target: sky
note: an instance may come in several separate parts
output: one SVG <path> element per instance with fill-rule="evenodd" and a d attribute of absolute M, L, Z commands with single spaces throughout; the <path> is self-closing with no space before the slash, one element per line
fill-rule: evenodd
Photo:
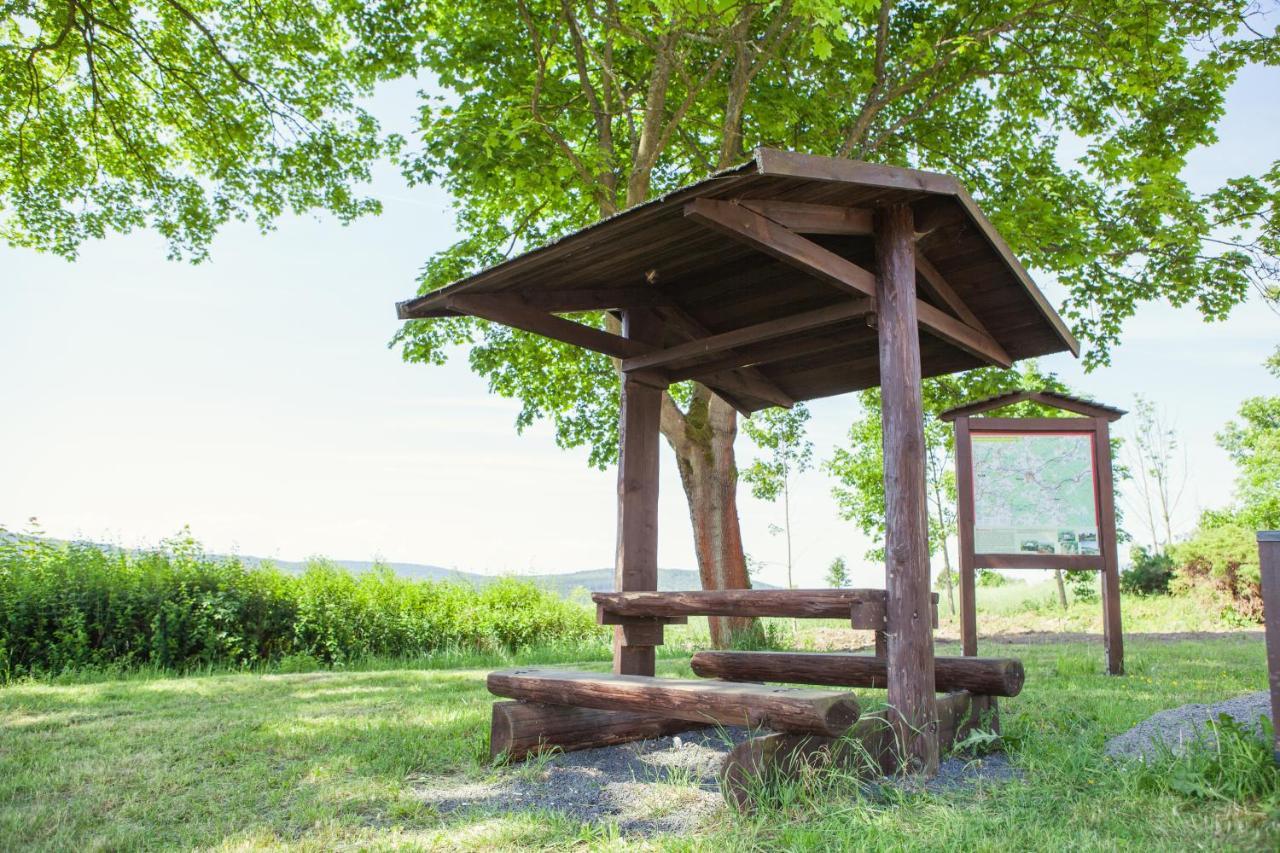
<path fill-rule="evenodd" d="M 615 472 L 590 469 L 585 450 L 559 450 L 545 423 L 516 434 L 517 402 L 492 396 L 460 351 L 445 367 L 406 365 L 388 344 L 397 327 L 393 303 L 414 295 L 416 273 L 427 257 L 456 240 L 447 196 L 434 188 L 408 188 L 393 168 L 380 167 L 370 192 L 384 201 L 384 214 L 343 227 L 327 217 L 288 217 L 266 236 L 245 225 L 230 225 L 215 240 L 211 261 L 195 266 L 166 261 L 163 241 L 146 232 L 87 243 L 76 262 L 0 245 L 0 526 L 22 530 L 33 516 L 48 536 L 106 541 L 130 547 L 153 545 L 187 525 L 208 550 L 293 560 L 313 556 L 425 563 L 484 573 L 546 573 L 611 566 L 615 539 Z M 1200 510 L 1228 502 L 1234 472 L 1213 437 L 1248 395 L 1280 392 L 1261 364 L 1280 340 L 1280 317 L 1257 301 L 1240 306 L 1226 322 L 1206 325 L 1192 309 L 1146 304 L 1128 325 L 1110 366 L 1088 374 L 1066 354 L 1040 360 L 1080 392 L 1106 403 L 1130 409 L 1138 392 L 1155 402 L 1177 428 L 1185 449 L 1189 480 L 1177 514 L 1179 529 L 1189 530 Z M 1280 117 L 1275 70 L 1247 69 L 1231 91 L 1219 143 L 1195 156 L 1187 173 L 1195 188 L 1209 189 L 1228 176 L 1260 170 L 1272 160 Z M 856 583 L 881 584 L 884 570 L 863 557 L 869 544 L 853 524 L 839 519 L 828 476 L 819 467 L 799 477 L 793 491 L 794 580 L 798 586 L 819 586 L 833 557 L 847 557 Z M 670 451 L 664 447 L 660 501 L 660 566 L 696 568 L 687 509 Z M 744 541 L 765 582 L 785 582 L 785 544 L 770 528 L 781 521 L 781 506 L 753 500 L 744 487 L 739 501 Z M 828 459 L 859 412 L 855 394 L 811 403 L 815 458 Z M 390 123 L 413 112 L 415 85 L 403 81 L 380 90 L 374 106 Z M 1031 271 L 1054 304 L 1064 295 L 1049 277 Z M 751 444 L 739 436 L 740 464 L 751 459 Z M 1124 437 L 1134 421 L 1128 417 L 1113 428 Z"/>

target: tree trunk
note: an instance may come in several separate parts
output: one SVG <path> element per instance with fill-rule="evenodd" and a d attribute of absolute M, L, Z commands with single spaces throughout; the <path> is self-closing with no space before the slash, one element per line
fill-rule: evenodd
<path fill-rule="evenodd" d="M 1068 609 L 1068 603 L 1062 569 L 1056 569 L 1054 572 L 1061 608 L 1064 610 Z"/>
<path fill-rule="evenodd" d="M 743 549 L 737 506 L 737 470 L 733 444 L 737 431 L 736 412 L 726 403 L 699 385 L 688 412 L 681 416 L 673 402 L 664 408 L 663 431 L 674 450 L 689 509 L 702 588 L 710 590 L 750 588 Z M 744 617 L 709 617 L 712 643 L 719 648 L 727 647 L 733 636 L 753 630 L 756 620 Z"/>

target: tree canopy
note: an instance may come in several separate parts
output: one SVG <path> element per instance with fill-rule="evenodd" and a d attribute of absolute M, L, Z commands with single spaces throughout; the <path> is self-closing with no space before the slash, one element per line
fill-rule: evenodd
<path fill-rule="evenodd" d="M 378 78 L 407 71 L 412 53 L 394 3 L 364 3 L 357 0 L 257 0 L 253 4 L 220 0 L 52 0 L 8 0 L 0 20 L 0 240 L 72 257 L 86 239 L 151 227 L 166 239 L 171 256 L 202 260 L 217 228 L 232 219 L 251 219 L 264 230 L 282 213 L 324 208 L 343 221 L 381 208 L 355 188 L 370 178 L 369 164 L 395 149 L 397 140 L 380 135 L 377 121 L 358 103 Z"/>
<path fill-rule="evenodd" d="M 1194 305 L 1207 318 L 1220 318 L 1256 288 L 1274 296 L 1280 162 L 1199 195 L 1183 179 L 1188 154 L 1213 142 L 1226 90 L 1245 62 L 1277 62 L 1277 39 L 1253 31 L 1251 3 L 1063 0 L 944 4 L 787 2 L 772 4 L 628 3 L 503 0 L 432 8 L 423 59 L 449 94 L 422 106 L 422 144 L 407 160 L 411 179 L 438 182 L 455 196 L 463 240 L 427 264 L 421 284 L 428 291 L 524 246 L 538 244 L 741 158 L 746 145 L 765 144 L 939 170 L 960 175 L 1028 266 L 1054 274 L 1068 289 L 1063 311 L 1087 345 L 1088 364 L 1104 364 L 1126 321 L 1147 300 Z M 472 365 L 526 404 L 526 417 L 551 416 L 566 444 L 613 440 L 608 431 L 586 426 L 594 413 L 557 370 L 523 379 L 504 374 L 500 360 L 479 356 Z M 437 359 L 448 343 L 471 342 L 480 350 L 545 344 L 463 321 L 411 324 L 405 335 L 407 359 Z"/>
<path fill-rule="evenodd" d="M 1280 395 L 1250 397 L 1242 403 L 1238 414 L 1239 420 L 1229 422 L 1217 436 L 1218 442 L 1227 452 L 1238 469 L 1235 491 L 1235 515 L 1240 523 L 1253 530 L 1280 530 Z M 1280 347 L 1267 362 L 1267 368 L 1276 379 L 1280 381 Z"/>

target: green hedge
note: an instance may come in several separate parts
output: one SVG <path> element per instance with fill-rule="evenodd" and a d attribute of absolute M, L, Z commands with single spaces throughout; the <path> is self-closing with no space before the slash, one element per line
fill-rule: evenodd
<path fill-rule="evenodd" d="M 588 610 L 561 600 L 533 584 L 505 578 L 478 589 L 464 583 L 416 581 L 400 578 L 384 567 L 356 575 L 324 561 L 313 560 L 301 575 L 290 575 L 269 566 L 248 567 L 235 558 L 210 559 L 190 540 L 173 541 L 154 551 L 130 553 L 77 544 L 65 545 L 0 532 L 0 680 L 21 673 L 57 673 L 72 669 L 147 665 L 177 669 L 216 665 L 247 666 L 302 654 L 330 664 L 372 656 L 409 657 L 440 651 L 512 652 L 533 646 L 603 637 Z"/>

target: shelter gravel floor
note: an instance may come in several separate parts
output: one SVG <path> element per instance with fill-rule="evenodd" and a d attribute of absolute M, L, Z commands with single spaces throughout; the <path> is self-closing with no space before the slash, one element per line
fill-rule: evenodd
<path fill-rule="evenodd" d="M 1242 695 L 1213 705 L 1189 704 L 1157 713 L 1107 743 L 1106 750 L 1111 757 L 1150 759 L 1158 756 L 1162 744 L 1175 752 L 1181 752 L 1190 742 L 1198 737 L 1210 739 L 1214 736 L 1205 724 L 1225 714 L 1260 733 L 1259 720 L 1262 716 L 1270 716 L 1269 694 L 1263 691 Z"/>
<path fill-rule="evenodd" d="M 716 777 L 727 752 L 750 736 L 746 729 L 733 728 L 721 730 L 695 730 L 664 738 L 557 755 L 543 762 L 520 763 L 499 769 L 495 780 L 457 784 L 437 778 L 423 781 L 418 790 L 423 801 L 444 813 L 467 812 L 498 814 L 531 811 L 556 812 L 572 820 L 595 824 L 615 822 L 623 835 L 683 834 L 695 831 L 724 803 Z M 942 793 L 983 780 L 996 783 L 1019 779 L 1021 774 L 1000 753 L 973 760 L 954 758 L 944 761 L 938 776 L 924 786 L 930 793 Z"/>

